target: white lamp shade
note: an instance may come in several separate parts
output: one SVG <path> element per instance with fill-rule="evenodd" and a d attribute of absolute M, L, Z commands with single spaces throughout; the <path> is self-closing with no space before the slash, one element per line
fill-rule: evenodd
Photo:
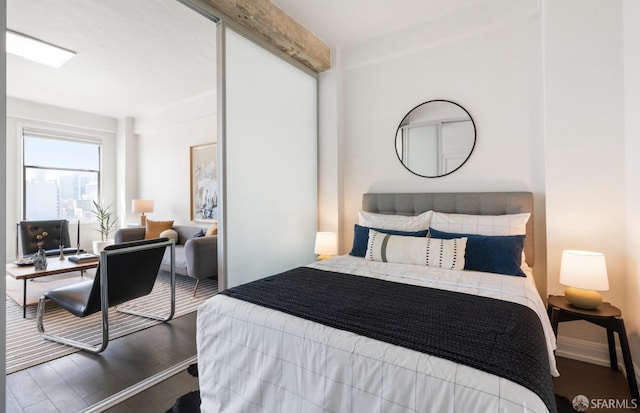
<path fill-rule="evenodd" d="M 565 250 L 562 255 L 562 259 L 560 273 L 560 283 L 567 286 L 588 290 L 603 291 L 609 290 L 608 278 L 605 258 L 602 253 L 587 251 Z"/>
<path fill-rule="evenodd" d="M 154 210 L 154 202 L 155 201 L 151 200 L 134 199 L 133 201 L 132 199 L 132 212 L 136 213 L 140 213 L 153 212 Z"/>
<path fill-rule="evenodd" d="M 337 237 L 336 233 L 332 232 L 317 232 L 316 236 L 314 252 L 315 254 L 324 255 L 335 255 L 338 253 L 337 246 Z"/>

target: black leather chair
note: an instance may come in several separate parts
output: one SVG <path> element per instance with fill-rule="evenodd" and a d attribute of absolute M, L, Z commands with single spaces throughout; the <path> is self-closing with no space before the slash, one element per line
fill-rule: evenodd
<path fill-rule="evenodd" d="M 46 231 L 48 235 L 42 239 L 44 249 L 47 256 L 59 255 L 60 251 L 60 245 L 64 245 L 63 253 L 76 253 L 76 247 L 72 247 L 69 234 L 69 224 L 67 220 L 56 220 L 22 221 L 18 223 L 18 232 L 22 253 L 22 257 L 27 257 L 35 253 L 38 249 L 37 240 L 36 236 L 41 234 Z"/>
<path fill-rule="evenodd" d="M 129 242 L 106 247 L 101 253 L 97 273 L 94 279 L 63 287 L 49 291 L 39 299 L 37 314 L 37 326 L 43 338 L 82 349 L 94 353 L 100 353 L 106 349 L 109 339 L 108 309 L 136 298 L 148 295 L 153 288 L 165 250 L 170 246 L 171 256 L 171 308 L 168 316 L 163 316 L 116 308 L 120 312 L 158 320 L 165 322 L 173 318 L 175 311 L 175 246 L 174 241 L 163 238 L 149 240 Z M 75 340 L 45 333 L 44 325 L 45 299 L 49 299 L 77 317 L 84 317 L 98 312 L 102 312 L 102 343 L 95 346 Z"/>

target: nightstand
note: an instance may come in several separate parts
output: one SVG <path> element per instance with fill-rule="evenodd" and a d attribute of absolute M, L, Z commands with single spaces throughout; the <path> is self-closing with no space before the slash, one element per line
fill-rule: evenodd
<path fill-rule="evenodd" d="M 617 332 L 620 343 L 627 375 L 627 380 L 632 398 L 640 401 L 640 396 L 634 371 L 633 364 L 627 338 L 624 322 L 621 315 L 621 310 L 609 303 L 603 303 L 596 308 L 591 310 L 584 309 L 573 306 L 568 302 L 564 296 L 548 296 L 548 313 L 554 333 L 557 337 L 558 324 L 563 321 L 584 320 L 600 326 L 606 328 L 610 359 L 610 365 L 612 369 L 617 370 L 618 368 L 614 336 L 614 332 Z"/>

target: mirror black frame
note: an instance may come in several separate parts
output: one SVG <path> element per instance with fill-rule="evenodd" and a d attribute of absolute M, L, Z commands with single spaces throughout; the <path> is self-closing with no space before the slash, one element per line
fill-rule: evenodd
<path fill-rule="evenodd" d="M 407 112 L 407 114 L 403 117 L 398 126 L 394 139 L 394 150 L 398 159 L 404 168 L 413 174 L 421 177 L 430 178 L 437 178 L 447 176 L 461 168 L 468 160 L 473 152 L 474 151 L 477 139 L 477 131 L 475 122 L 469 112 L 464 107 L 457 103 L 449 100 L 441 99 L 433 99 L 435 100 L 430 100 L 417 105 Z M 398 139 L 398 134 L 408 116 L 416 109 L 430 103 L 435 103 L 437 102 L 442 102 L 452 104 L 463 110 L 469 118 L 473 127 L 473 144 L 466 158 L 454 169 L 446 173 L 438 175 L 423 175 L 412 170 L 408 167 L 402 159 L 401 155 L 398 151 L 397 141 Z"/>

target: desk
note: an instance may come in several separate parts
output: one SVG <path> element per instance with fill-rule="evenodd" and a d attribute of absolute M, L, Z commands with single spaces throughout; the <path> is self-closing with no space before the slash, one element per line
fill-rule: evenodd
<path fill-rule="evenodd" d="M 23 266 L 19 266 L 13 263 L 6 264 L 6 274 L 17 280 L 23 280 L 23 318 L 26 318 L 26 306 L 27 284 L 27 280 L 47 276 L 76 271 L 83 271 L 88 269 L 97 268 L 99 260 L 97 260 L 81 263 L 75 263 L 71 262 L 67 259 L 61 260 L 57 257 L 51 257 L 47 259 L 47 269 L 36 271 L 33 265 Z"/>
<path fill-rule="evenodd" d="M 589 310 L 576 307 L 570 304 L 564 296 L 548 296 L 548 313 L 554 333 L 557 337 L 557 332 L 558 324 L 563 321 L 584 320 L 602 327 L 606 327 L 611 368 L 617 371 L 618 367 L 614 336 L 614 332 L 618 332 L 618 337 L 620 342 L 631 396 L 638 402 L 640 397 L 627 338 L 624 322 L 621 315 L 621 310 L 609 303 L 603 303 L 596 308 Z"/>

